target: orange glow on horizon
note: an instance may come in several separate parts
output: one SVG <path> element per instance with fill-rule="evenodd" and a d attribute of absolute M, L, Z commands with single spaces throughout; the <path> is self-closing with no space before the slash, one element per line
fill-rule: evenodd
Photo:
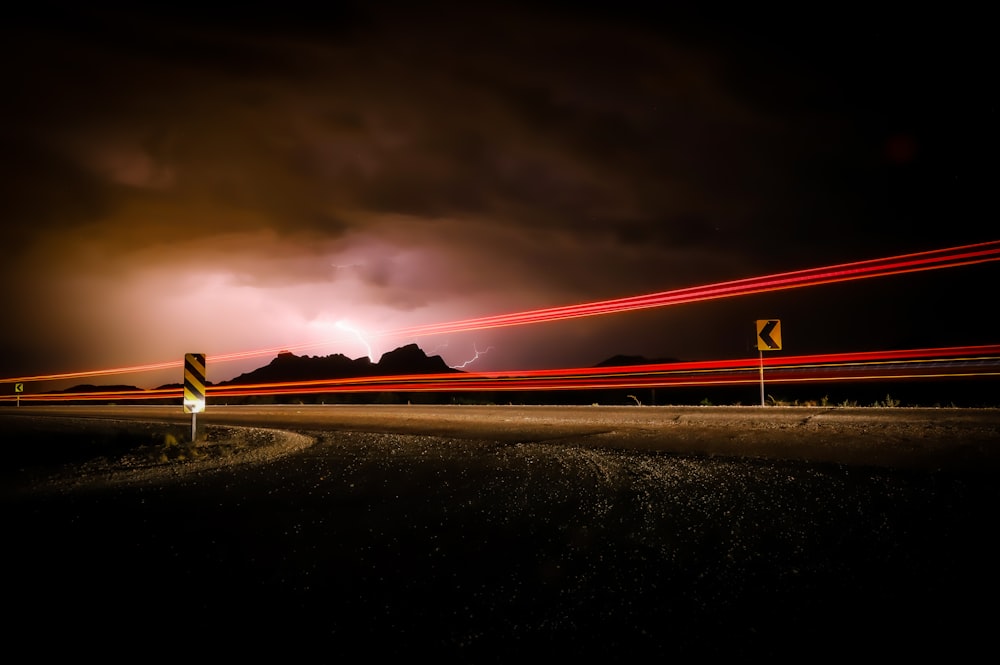
<path fill-rule="evenodd" d="M 642 295 L 556 307 L 375 332 L 372 337 L 416 337 L 508 327 L 619 313 L 733 297 L 794 289 L 849 281 L 1000 261 L 1000 240 L 981 243 L 795 271 Z M 118 374 L 130 374 L 181 367 L 182 359 L 173 361 L 95 370 L 0 379 L 3 383 L 49 381 Z M 212 355 L 208 355 L 207 362 L 218 363 L 271 355 L 282 351 L 328 345 L 331 339 L 318 342 Z"/>
<path fill-rule="evenodd" d="M 1000 344 L 989 345 L 851 353 L 805 355 L 777 358 L 661 363 L 632 366 L 527 371 L 383 376 L 206 387 L 211 400 L 223 400 L 230 397 L 383 392 L 459 392 L 659 388 L 693 386 L 718 386 L 758 383 L 761 361 L 768 374 L 768 383 L 775 384 L 1000 376 Z M 126 400 L 180 400 L 182 388 L 169 389 L 21 394 L 20 401 L 24 403 Z M 14 396 L 6 396 L 2 401 L 13 402 Z"/>

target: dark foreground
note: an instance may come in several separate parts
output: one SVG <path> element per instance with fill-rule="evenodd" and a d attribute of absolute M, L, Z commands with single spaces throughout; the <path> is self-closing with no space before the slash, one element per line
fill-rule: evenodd
<path fill-rule="evenodd" d="M 775 656 L 788 661 L 870 656 L 966 658 L 992 648 L 999 588 L 994 531 L 1000 506 L 1000 485 L 994 469 L 911 469 L 685 454 L 567 444 L 356 432 L 316 432 L 317 444 L 273 460 L 126 484 L 93 484 L 40 492 L 3 492 L 5 541 L 4 641 L 7 652 L 132 660 L 280 655 L 287 659 L 330 661 L 432 655 L 437 661 L 504 662 L 553 658 L 622 661 L 645 655 L 694 659 L 723 656 Z M 7 458 L 6 477 L 14 478 L 38 459 L 29 454 Z M 31 446 L 65 446 L 65 438 L 45 440 L 33 429 Z M 27 435 L 6 421 L 5 445 Z M 117 435 L 115 447 L 135 445 L 127 435 Z"/>

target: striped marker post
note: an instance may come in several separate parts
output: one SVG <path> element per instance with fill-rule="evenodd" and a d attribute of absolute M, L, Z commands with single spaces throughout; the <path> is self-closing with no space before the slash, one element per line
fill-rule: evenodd
<path fill-rule="evenodd" d="M 191 438 L 192 442 L 196 442 L 196 416 L 198 412 L 204 411 L 206 399 L 205 397 L 206 369 L 205 354 L 189 353 L 185 355 L 184 370 L 183 404 L 185 413 L 192 413 L 192 430 Z"/>

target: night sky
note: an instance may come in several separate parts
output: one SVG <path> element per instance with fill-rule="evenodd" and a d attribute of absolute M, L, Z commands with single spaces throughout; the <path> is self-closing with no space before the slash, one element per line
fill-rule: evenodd
<path fill-rule="evenodd" d="M 982 16 L 945 9 L 892 12 L 835 5 L 787 14 L 707 5 L 697 12 L 628 3 L 540 3 L 453 6 L 440 3 L 327 3 L 322 9 L 288 3 L 240 10 L 76 9 L 34 5 L 0 24 L 3 100 L 0 110 L 3 323 L 0 333 L 0 379 L 178 360 L 187 352 L 214 354 L 288 347 L 301 355 L 369 355 L 354 329 L 366 333 L 372 358 L 411 341 L 451 365 L 486 371 L 591 366 L 617 354 L 701 360 L 754 356 L 754 320 L 781 318 L 785 354 L 996 343 L 996 263 L 531 326 L 412 338 L 373 334 L 426 324 L 649 293 L 728 280 L 1000 239 L 996 201 L 998 120 L 991 24 Z M 209 381 L 221 381 L 269 362 L 264 356 L 209 367 Z M 181 379 L 175 371 L 120 379 L 145 387 Z"/>

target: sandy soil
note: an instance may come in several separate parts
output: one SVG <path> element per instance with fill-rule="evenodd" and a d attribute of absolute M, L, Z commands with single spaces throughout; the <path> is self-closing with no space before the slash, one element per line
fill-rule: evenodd
<path fill-rule="evenodd" d="M 314 437 L 283 430 L 249 427 L 213 426 L 201 429 L 197 442 L 191 443 L 189 430 L 177 425 L 83 418 L 0 418 L 6 441 L 18 441 L 20 445 L 9 447 L 2 466 L 5 490 L 40 493 L 87 487 L 94 488 L 124 485 L 160 484 L 225 468 L 264 463 L 306 448 L 316 442 Z"/>
<path fill-rule="evenodd" d="M 1 416 L 3 489 L 3 502 L 8 572 L 6 642 L 11 651 L 123 661 L 150 652 L 171 660 L 198 655 L 307 660 L 322 652 L 329 660 L 427 658 L 440 662 L 582 661 L 743 659 L 800 660 L 805 653 L 822 659 L 973 660 L 993 647 L 997 615 L 987 601 L 1000 593 L 993 534 L 1000 497 L 996 471 L 997 413 L 943 412 L 832 413 L 788 410 L 763 419 L 758 412 L 617 410 L 590 413 L 589 424 L 546 409 L 506 409 L 503 431 L 486 424 L 475 410 L 457 409 L 432 432 L 419 409 L 404 412 L 410 423 L 385 421 L 397 409 L 362 409 L 369 422 L 352 424 L 343 411 L 294 414 L 269 428 L 207 422 L 197 446 L 184 446 L 190 423 Z M 466 417 L 475 436 L 456 437 Z"/>
<path fill-rule="evenodd" d="M 448 407 L 344 405 L 330 408 L 214 408 L 211 416 L 227 424 L 201 424 L 196 445 L 190 442 L 190 425 L 171 411 L 171 421 L 163 420 L 164 410 L 137 411 L 131 418 L 114 417 L 115 409 L 88 408 L 86 417 L 73 417 L 55 409 L 33 415 L 17 410 L 0 411 L 0 431 L 6 440 L 23 442 L 9 448 L 0 465 L 6 487 L 44 491 L 94 485 L 163 482 L 233 466 L 266 462 L 305 449 L 326 432 L 367 432 L 511 442 L 546 442 L 592 449 L 612 449 L 907 469 L 1000 471 L 1000 409 L 891 409 L 784 408 L 770 409 L 726 408 Z M 251 426 L 263 420 L 277 427 Z"/>

